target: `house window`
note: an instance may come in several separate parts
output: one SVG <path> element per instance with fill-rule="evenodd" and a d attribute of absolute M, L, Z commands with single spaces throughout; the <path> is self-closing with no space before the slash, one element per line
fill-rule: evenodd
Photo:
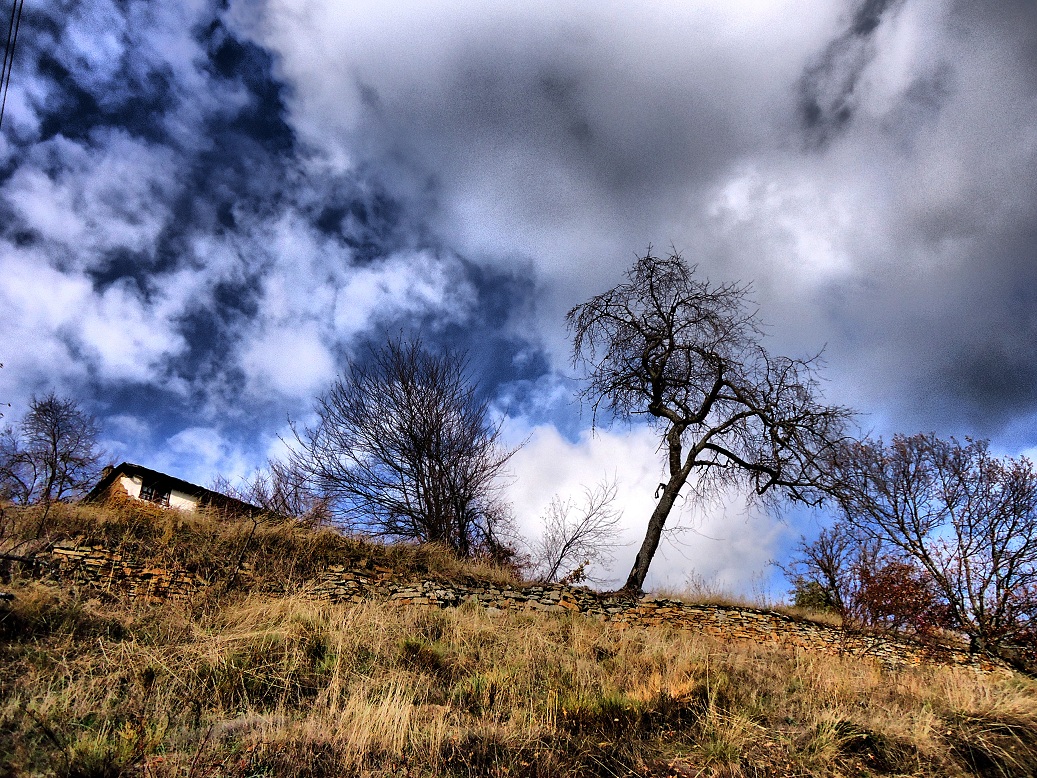
<path fill-rule="evenodd" d="M 143 482 L 140 492 L 140 499 L 156 503 L 165 506 L 169 506 L 170 493 L 170 489 L 163 489 L 160 484 L 153 482 Z"/>

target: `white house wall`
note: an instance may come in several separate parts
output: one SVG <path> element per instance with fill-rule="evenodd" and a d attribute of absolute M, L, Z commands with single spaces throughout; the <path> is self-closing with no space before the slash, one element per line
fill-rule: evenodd
<path fill-rule="evenodd" d="M 199 505 L 199 499 L 192 495 L 173 489 L 169 495 L 169 507 L 193 513 Z M 119 482 L 129 496 L 135 499 L 140 499 L 143 478 L 139 476 L 131 477 L 123 475 L 119 477 Z"/>
<path fill-rule="evenodd" d="M 119 478 L 120 484 L 130 497 L 140 499 L 140 493 L 142 485 L 142 479 L 138 477 L 136 478 L 132 478 L 124 475 Z"/>
<path fill-rule="evenodd" d="M 199 504 L 198 498 L 173 489 L 170 494 L 169 503 L 170 507 L 185 511 L 192 512 L 196 510 Z"/>

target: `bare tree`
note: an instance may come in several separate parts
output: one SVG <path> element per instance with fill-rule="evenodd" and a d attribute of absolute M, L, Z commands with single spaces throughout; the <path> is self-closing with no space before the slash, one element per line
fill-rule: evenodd
<path fill-rule="evenodd" d="M 258 507 L 276 517 L 292 518 L 312 526 L 321 526 L 330 522 L 330 514 L 327 501 L 315 492 L 305 474 L 288 462 L 270 460 L 266 468 L 258 470 L 238 485 L 221 475 L 214 478 L 209 487 L 213 490 Z"/>
<path fill-rule="evenodd" d="M 75 400 L 59 397 L 52 392 L 41 398 L 34 396 L 30 400 L 29 411 L 19 425 L 7 427 L 0 437 L 0 487 L 13 502 L 27 504 L 39 502 L 48 503 L 74 496 L 86 490 L 98 476 L 100 459 L 103 455 L 97 440 L 100 430 L 96 420 L 81 408 Z"/>
<path fill-rule="evenodd" d="M 557 495 L 553 497 L 542 519 L 543 532 L 532 546 L 530 555 L 534 574 L 541 581 L 549 582 L 561 580 L 571 584 L 593 579 L 586 571 L 592 565 L 612 562 L 614 550 L 622 544 L 618 540 L 617 528 L 621 515 L 614 507 L 617 491 L 617 481 L 604 479 L 593 488 L 585 487 L 582 502 L 578 505 L 573 498 L 563 499 Z"/>
<path fill-rule="evenodd" d="M 467 356 L 452 350 L 432 354 L 419 343 L 395 339 L 369 351 L 365 362 L 352 361 L 346 374 L 316 401 L 317 425 L 296 431 L 291 465 L 312 480 L 317 493 L 327 498 L 335 517 L 362 530 L 390 538 L 445 543 L 463 557 L 479 552 L 499 553 L 504 547 L 499 531 L 508 514 L 500 496 L 500 477 L 513 452 L 500 446 L 500 426 L 491 421 L 487 403 L 479 398 L 469 375 Z"/>
<path fill-rule="evenodd" d="M 948 608 L 951 623 L 971 638 L 974 650 L 994 650 L 1023 636 L 1032 636 L 1037 622 L 1037 470 L 1029 459 L 998 458 L 989 453 L 987 442 L 946 440 L 929 435 L 895 436 L 890 444 L 869 440 L 846 446 L 836 461 L 841 488 L 838 499 L 846 520 L 860 536 L 882 542 L 925 571 Z"/>
<path fill-rule="evenodd" d="M 77 496 L 85 491 L 99 476 L 99 463 L 104 455 L 98 444 L 99 427 L 95 419 L 70 398 L 61 398 L 52 392 L 41 398 L 34 396 L 30 400 L 29 411 L 17 427 L 8 426 L 0 436 L 0 494 L 13 502 L 23 505 L 41 503 L 45 507 L 37 529 L 37 537 L 43 531 L 51 503 Z"/>
<path fill-rule="evenodd" d="M 771 356 L 760 342 L 764 334 L 755 312 L 749 308 L 749 286 L 737 284 L 714 285 L 694 277 L 696 269 L 675 252 L 664 258 L 652 256 L 650 249 L 627 273 L 627 281 L 573 309 L 566 316 L 573 339 L 573 365 L 586 368 L 588 383 L 583 395 L 593 406 L 595 421 L 603 410 L 618 416 L 647 415 L 660 429 L 669 477 L 657 492 L 658 502 L 624 588 L 640 592 L 672 507 L 692 473 L 700 497 L 733 483 L 741 483 L 758 496 L 780 496 L 809 503 L 819 502 L 823 493 L 827 452 L 842 435 L 849 411 L 820 403 L 815 358 L 804 360 Z"/>

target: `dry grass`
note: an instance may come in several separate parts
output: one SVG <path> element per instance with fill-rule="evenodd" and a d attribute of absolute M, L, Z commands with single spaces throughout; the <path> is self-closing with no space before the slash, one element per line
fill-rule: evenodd
<path fill-rule="evenodd" d="M 56 542 L 73 542 L 86 545 L 98 545 L 132 555 L 140 561 L 159 566 L 175 566 L 216 581 L 228 578 L 228 572 L 241 560 L 249 587 L 266 586 L 287 591 L 300 584 L 331 563 L 349 565 L 359 562 L 393 569 L 397 574 L 462 579 L 476 579 L 501 584 L 519 583 L 518 572 L 481 560 L 458 560 L 447 548 L 431 544 L 402 544 L 386 545 L 344 535 L 332 528 L 305 526 L 296 521 L 267 517 L 255 523 L 214 512 L 187 513 L 129 499 L 100 505 L 52 505 L 42 537 L 36 539 L 42 509 L 0 508 L 0 554 L 13 552 L 23 555 Z"/>
<path fill-rule="evenodd" d="M 691 605 L 709 605 L 734 608 L 764 609 L 783 614 L 795 619 L 839 627 L 843 626 L 843 620 L 837 613 L 830 611 L 822 611 L 780 603 L 757 601 L 742 595 L 733 594 L 716 587 L 693 583 L 682 588 L 662 588 L 651 593 L 654 597 L 676 600 Z"/>
<path fill-rule="evenodd" d="M 290 593 L 276 599 L 237 588 L 186 603 L 151 606 L 91 597 L 17 578 L 5 587 L 16 599 L 0 608 L 0 774 L 109 778 L 120 776 L 209 776 L 315 778 L 322 776 L 698 776 L 1031 776 L 1037 774 L 1037 684 L 1021 677 L 982 676 L 966 669 L 934 668 L 889 673 L 866 661 L 718 642 L 683 630 L 627 628 L 568 614 L 490 613 L 473 605 L 447 611 L 318 603 Z M 462 576 L 497 575 L 444 558 L 441 551 L 381 548 L 315 529 L 279 524 L 256 527 L 209 517 L 193 518 L 161 510 L 150 517 L 126 509 L 59 509 L 51 537 L 94 541 L 219 573 L 214 560 L 234 559 L 248 537 L 247 560 L 267 576 L 298 580 L 317 566 L 355 554 L 396 569 Z M 18 538 L 9 512 L 5 543 Z"/>
<path fill-rule="evenodd" d="M 239 594 L 202 609 L 173 605 L 153 607 L 83 601 L 36 583 L 14 584 L 16 599 L 0 621 L 4 639 L 0 651 L 0 763 L 15 774 L 200 776 L 447 775 L 740 775 L 1033 775 L 1037 767 L 1037 686 L 1028 680 L 984 677 L 969 671 L 941 668 L 889 674 L 866 662 L 717 643 L 684 631 L 628 629 L 577 616 L 495 614 L 474 607 L 445 611 L 365 605 L 353 607 Z"/>

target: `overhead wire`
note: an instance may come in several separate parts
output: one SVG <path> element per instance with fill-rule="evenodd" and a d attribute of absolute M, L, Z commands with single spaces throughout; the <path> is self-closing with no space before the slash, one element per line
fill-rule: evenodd
<path fill-rule="evenodd" d="M 13 65 L 14 57 L 24 0 L 13 0 L 7 38 L 4 49 L 4 55 L 2 69 L 0 69 L 0 127 L 2 127 L 3 118 Z"/>

